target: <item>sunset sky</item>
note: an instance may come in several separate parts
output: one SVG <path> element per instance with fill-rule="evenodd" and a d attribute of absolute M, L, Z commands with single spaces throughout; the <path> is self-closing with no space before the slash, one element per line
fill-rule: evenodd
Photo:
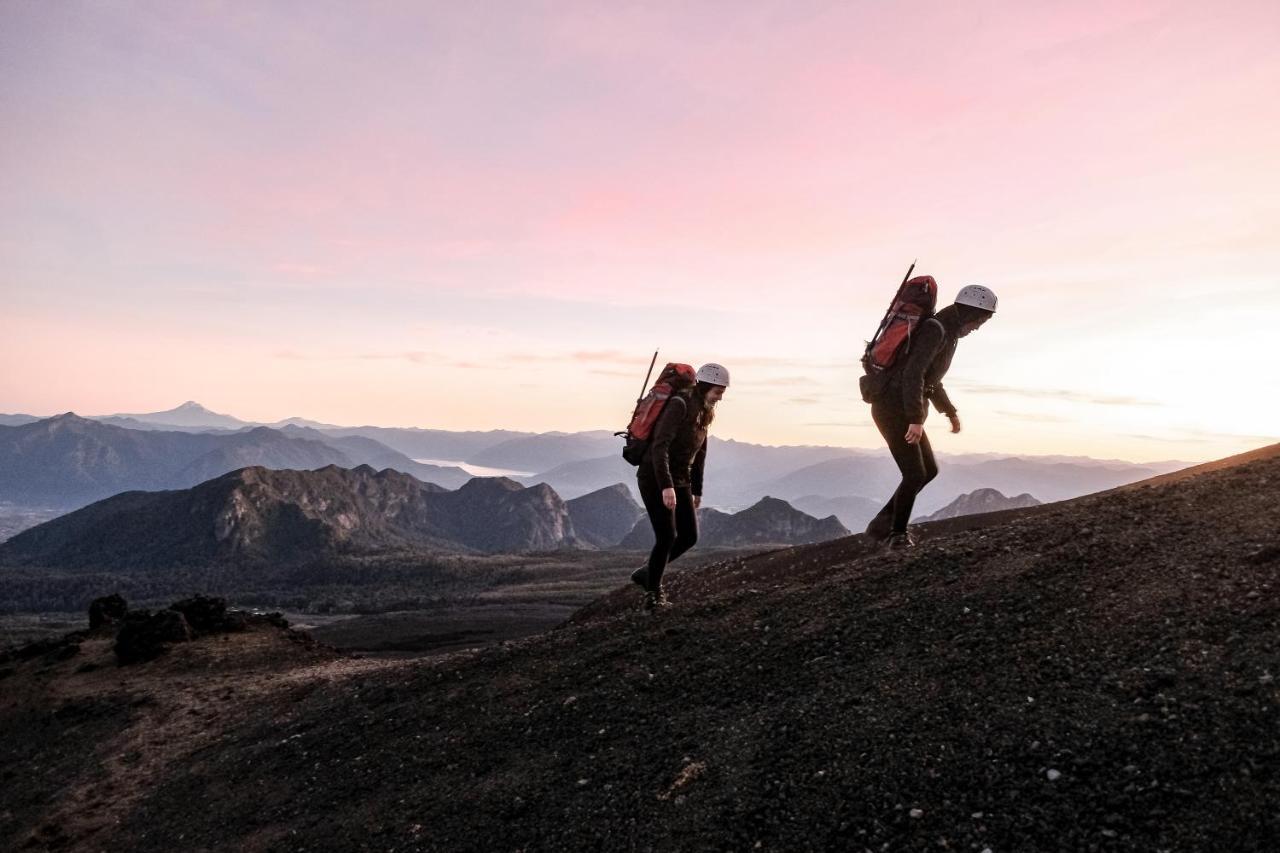
<path fill-rule="evenodd" d="M 954 437 L 933 414 L 934 447 L 940 451 L 1075 454 L 1136 460 L 1207 460 L 1280 439 L 1280 2 L 662 3 L 0 2 L 0 412 L 100 414 L 168 409 L 188 399 L 254 421 L 300 416 L 333 423 L 464 429 L 575 430 L 623 427 L 655 346 L 666 360 L 724 362 L 735 379 L 714 428 L 721 437 L 774 444 L 880 445 L 857 391 L 858 355 L 910 261 L 937 277 L 947 302 L 963 284 L 988 284 L 1002 300 L 997 318 L 962 343 L 946 383 L 967 427 Z"/>

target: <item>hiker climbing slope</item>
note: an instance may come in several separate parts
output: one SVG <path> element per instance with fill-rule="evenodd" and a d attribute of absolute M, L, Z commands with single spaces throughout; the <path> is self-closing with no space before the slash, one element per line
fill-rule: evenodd
<path fill-rule="evenodd" d="M 698 537 L 697 511 L 701 503 L 709 427 L 714 419 L 715 408 L 729 384 L 729 372 L 720 364 L 708 363 L 697 370 L 693 386 L 676 390 L 667 401 L 654 427 L 646 454 L 638 466 L 637 484 L 655 536 L 655 543 L 647 564 L 632 574 L 632 580 L 645 588 L 644 606 L 648 609 L 669 603 L 662 585 L 663 574 L 668 564 L 693 547 Z"/>
<path fill-rule="evenodd" d="M 869 539 L 888 542 L 890 547 L 909 547 L 915 543 L 907 528 L 917 494 L 939 473 L 925 426 L 929 401 L 949 420 L 953 434 L 962 431 L 959 416 L 941 381 L 951 365 L 959 340 L 979 328 L 994 315 L 998 303 L 995 294 L 986 287 L 972 284 L 961 289 L 954 303 L 929 316 L 931 305 L 911 321 L 903 346 L 878 381 L 864 384 L 864 397 L 870 397 L 872 418 L 887 444 L 903 478 L 898 488 L 865 530 Z M 937 292 L 932 277 L 924 276 L 905 282 L 901 291 L 917 281 Z"/>

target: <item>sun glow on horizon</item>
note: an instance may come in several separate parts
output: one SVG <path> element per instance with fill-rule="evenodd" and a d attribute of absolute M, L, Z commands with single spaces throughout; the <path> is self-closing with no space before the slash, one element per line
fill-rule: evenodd
<path fill-rule="evenodd" d="M 0 410 L 25 413 L 158 411 L 188 398 L 255 422 L 301 416 L 330 423 L 541 431 L 621 428 L 655 345 L 666 360 L 724 362 L 735 377 L 715 428 L 718 436 L 762 443 L 882 447 L 856 390 L 860 351 L 911 258 L 940 281 L 945 301 L 966 283 L 988 284 L 1002 300 L 998 319 L 962 343 L 947 381 L 966 428 L 953 437 L 935 412 L 928 425 L 937 450 L 1204 461 L 1280 440 L 1280 388 L 1272 327 L 1280 313 L 1279 111 L 1260 109 L 1280 87 L 1280 7 L 1273 3 L 1099 3 L 989 6 L 769 3 L 621 9 L 565 2 L 505 10 L 389 3 L 370 13 L 279 4 L 231 9 L 144 4 L 145 13 L 71 2 L 9 5 L 1 12 L 0 145 Z"/>

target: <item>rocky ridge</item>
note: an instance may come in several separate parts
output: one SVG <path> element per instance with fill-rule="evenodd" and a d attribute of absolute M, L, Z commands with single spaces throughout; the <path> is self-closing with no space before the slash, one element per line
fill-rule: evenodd
<path fill-rule="evenodd" d="M 1011 509 L 1022 509 L 1041 505 L 1041 502 L 1028 493 L 1007 497 L 998 490 L 989 488 L 976 490 L 959 496 L 952 502 L 936 512 L 916 520 L 916 522 L 937 521 L 961 516 L 994 512 Z"/>

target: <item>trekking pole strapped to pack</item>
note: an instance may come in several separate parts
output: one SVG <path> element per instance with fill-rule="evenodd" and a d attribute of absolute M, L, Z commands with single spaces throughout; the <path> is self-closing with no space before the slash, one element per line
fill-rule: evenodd
<path fill-rule="evenodd" d="M 655 349 L 644 381 L 642 385 L 641 391 L 637 398 L 637 406 L 641 403 L 648 387 L 648 384 L 659 353 L 659 349 Z"/>
<path fill-rule="evenodd" d="M 883 389 L 887 372 L 897 361 L 900 356 L 909 351 L 911 335 L 920 323 L 933 316 L 936 307 L 938 288 L 935 279 L 927 274 L 911 278 L 915 265 L 913 261 L 871 340 L 867 342 L 862 361 L 865 375 L 860 379 L 860 391 L 865 402 L 873 402 Z"/>
<path fill-rule="evenodd" d="M 864 353 L 864 360 L 874 344 L 880 337 L 891 318 L 896 304 L 907 282 L 910 278 L 917 261 L 913 260 L 910 266 L 884 315 L 879 326 L 866 347 L 867 353 Z"/>
<path fill-rule="evenodd" d="M 631 420 L 626 430 L 614 434 L 625 439 L 622 455 L 631 465 L 639 465 L 647 452 L 653 429 L 670 399 L 676 393 L 695 384 L 696 373 L 691 365 L 679 363 L 667 363 L 652 388 L 645 393 L 658 353 L 655 351 L 642 391 L 642 396 L 637 400 Z"/>

